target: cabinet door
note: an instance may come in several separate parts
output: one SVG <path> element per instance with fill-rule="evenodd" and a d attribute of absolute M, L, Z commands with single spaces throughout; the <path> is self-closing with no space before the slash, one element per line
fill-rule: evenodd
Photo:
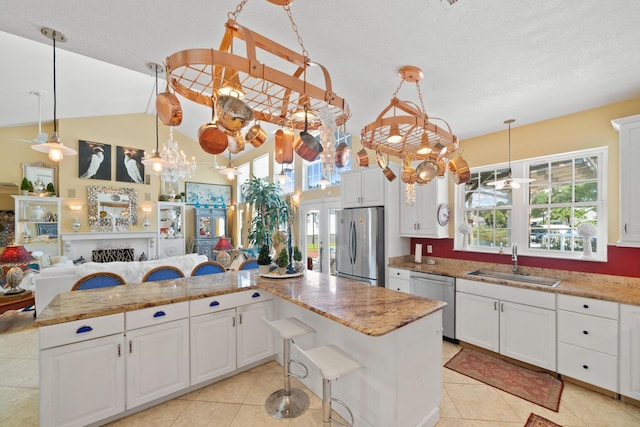
<path fill-rule="evenodd" d="M 84 426 L 125 411 L 125 368 L 123 344 L 124 340 L 123 333 L 48 349 L 40 351 L 40 426 Z"/>
<path fill-rule="evenodd" d="M 498 300 L 466 293 L 456 292 L 456 338 L 463 341 L 488 349 L 495 352 L 499 352 L 499 321 Z"/>
<path fill-rule="evenodd" d="M 619 126 L 620 174 L 620 236 L 617 245 L 640 246 L 640 221 L 637 214 L 640 209 L 640 198 L 637 197 L 637 183 L 640 179 L 640 172 L 635 161 L 636 159 L 640 158 L 640 115 L 633 116 L 613 121 L 614 127 Z"/>
<path fill-rule="evenodd" d="M 640 400 L 640 306 L 620 305 L 620 329 L 621 333 L 620 360 L 620 393 L 625 396 Z"/>
<path fill-rule="evenodd" d="M 370 169 L 365 169 L 360 172 L 361 176 L 361 206 L 384 206 L 384 184 L 382 171 L 372 168 Z"/>
<path fill-rule="evenodd" d="M 554 371 L 556 367 L 556 324 L 555 311 L 531 306 L 500 301 L 500 353 L 519 360 Z"/>
<path fill-rule="evenodd" d="M 235 308 L 219 312 L 193 317 L 190 321 L 191 355 L 191 384 L 195 385 L 235 370 L 236 366 L 236 347 Z"/>
<path fill-rule="evenodd" d="M 273 335 L 272 331 L 265 323 L 262 319 L 262 317 L 272 321 L 273 313 L 273 309 L 272 300 L 243 306 L 237 308 L 238 321 L 237 336 L 237 367 L 240 368 L 244 366 L 274 355 L 273 344 Z"/>
<path fill-rule="evenodd" d="M 341 190 L 342 208 L 361 207 L 361 197 L 362 177 L 361 173 L 349 173 L 341 175 Z"/>
<path fill-rule="evenodd" d="M 416 197 L 415 200 L 408 202 L 406 198 L 407 184 L 403 182 L 401 186 L 400 196 L 399 198 L 400 234 L 404 236 L 414 236 L 418 235 L 419 211 L 419 206 L 420 200 L 418 194 L 420 187 L 416 185 L 415 189 L 416 193 Z"/>
<path fill-rule="evenodd" d="M 178 320 L 153 326 L 127 331 L 127 409 L 132 408 L 188 387 L 189 387 L 189 319 Z"/>

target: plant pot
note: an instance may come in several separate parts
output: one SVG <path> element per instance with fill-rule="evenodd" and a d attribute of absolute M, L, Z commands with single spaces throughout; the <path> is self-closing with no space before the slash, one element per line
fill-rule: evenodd
<path fill-rule="evenodd" d="M 285 275 L 286 273 L 286 271 L 287 267 L 280 267 L 279 266 L 278 271 L 280 275 Z"/>
<path fill-rule="evenodd" d="M 270 265 L 259 265 L 258 270 L 260 274 L 268 274 L 270 271 Z"/>

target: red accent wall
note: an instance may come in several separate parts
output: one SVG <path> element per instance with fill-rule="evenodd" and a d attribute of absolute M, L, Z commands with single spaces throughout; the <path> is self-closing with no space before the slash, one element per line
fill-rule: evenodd
<path fill-rule="evenodd" d="M 640 277 L 640 248 L 619 247 L 611 245 L 608 248 L 608 262 L 594 262 L 525 256 L 518 255 L 518 264 L 522 266 L 574 271 L 631 277 Z M 411 238 L 411 252 L 413 256 L 415 249 L 415 244 L 422 244 L 423 256 L 427 256 L 504 264 L 511 264 L 511 253 L 508 247 L 502 255 L 461 251 L 453 251 L 454 239 L 439 239 Z M 433 253 L 428 255 L 426 245 L 432 245 Z"/>

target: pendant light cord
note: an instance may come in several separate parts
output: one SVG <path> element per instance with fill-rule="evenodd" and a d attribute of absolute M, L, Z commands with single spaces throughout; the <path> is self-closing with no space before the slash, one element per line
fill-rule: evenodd
<path fill-rule="evenodd" d="M 56 33 L 54 30 L 52 35 L 53 45 L 53 83 L 54 117 L 54 133 L 57 133 L 57 117 L 56 112 L 57 108 L 56 85 Z"/>
<path fill-rule="evenodd" d="M 511 122 L 509 122 L 508 125 L 508 148 L 509 166 L 509 173 L 511 173 Z"/>
<path fill-rule="evenodd" d="M 158 124 L 158 112 L 156 107 L 156 118 L 155 122 L 156 140 L 156 152 L 158 156 L 159 154 L 159 139 L 158 135 L 159 131 Z M 155 68 L 155 85 L 156 99 L 158 96 L 158 66 L 156 63 Z"/>

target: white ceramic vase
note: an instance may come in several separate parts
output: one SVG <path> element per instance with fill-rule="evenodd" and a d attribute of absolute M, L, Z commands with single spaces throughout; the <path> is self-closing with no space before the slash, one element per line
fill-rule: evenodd
<path fill-rule="evenodd" d="M 591 241 L 592 237 L 585 237 L 584 242 L 583 253 L 583 257 L 587 258 L 592 256 L 592 248 Z"/>

